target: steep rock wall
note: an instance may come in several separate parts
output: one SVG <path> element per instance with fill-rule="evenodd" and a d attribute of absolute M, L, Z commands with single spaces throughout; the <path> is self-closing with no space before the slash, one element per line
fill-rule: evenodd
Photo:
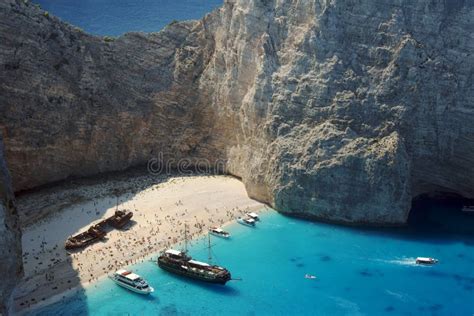
<path fill-rule="evenodd" d="M 0 4 L 2 20 L 0 50 L 0 103 L 7 155 L 15 190 L 26 189 L 73 175 L 87 175 L 144 163 L 162 151 L 165 160 L 187 158 L 190 162 L 224 160 L 229 173 L 242 177 L 250 196 L 271 204 L 280 211 L 302 216 L 349 223 L 398 224 L 405 223 L 413 196 L 434 190 L 450 191 L 474 198 L 474 129 L 473 52 L 474 6 L 468 1 L 421 0 L 372 0 L 327 1 L 227 0 L 222 7 L 199 21 L 172 24 L 161 32 L 147 35 L 131 33 L 110 41 L 88 35 L 21 1 L 9 0 Z"/>
<path fill-rule="evenodd" d="M 0 135 L 0 251 L 0 270 L 3 276 L 0 286 L 0 315 L 7 315 L 9 307 L 10 296 L 15 285 L 22 275 L 22 264 L 21 235 L 15 203 L 12 189 L 10 176 L 6 164 L 4 155 L 3 140 Z"/>
<path fill-rule="evenodd" d="M 48 15 L 32 4 L 21 1 L 8 1 L 0 3 L 2 15 L 0 53 L 2 67 L 0 91 L 1 120 L 15 191 L 26 189 L 74 175 L 81 176 L 122 169 L 135 165 L 145 163 L 159 151 L 167 157 L 192 157 L 196 146 L 204 147 L 200 150 L 205 155 L 213 155 L 217 152 L 210 142 L 204 141 L 210 133 L 203 128 L 202 120 L 212 120 L 213 113 L 208 113 L 195 101 L 199 99 L 197 83 L 205 58 L 198 30 L 202 29 L 201 22 L 177 23 L 169 26 L 161 33 L 149 35 L 131 33 L 110 42 L 91 36 Z"/>
<path fill-rule="evenodd" d="M 456 192 L 470 198 L 474 193 L 474 127 L 471 123 L 474 117 L 473 59 L 474 4 L 466 1 L 243 1 L 226 1 L 223 9 L 209 18 L 215 41 L 215 52 L 201 79 L 201 88 L 214 97 L 214 105 L 218 113 L 224 108 L 239 114 L 242 132 L 236 145 L 228 148 L 230 170 L 243 177 L 250 195 L 269 202 L 281 211 L 303 216 L 349 223 L 400 224 L 406 221 L 412 198 L 421 193 L 437 190 Z M 218 85 L 205 85 L 213 81 Z"/>

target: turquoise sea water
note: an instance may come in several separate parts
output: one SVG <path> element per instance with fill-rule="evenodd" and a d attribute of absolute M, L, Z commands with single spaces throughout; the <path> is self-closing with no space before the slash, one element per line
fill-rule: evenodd
<path fill-rule="evenodd" d="M 155 293 L 147 297 L 137 295 L 119 287 L 107 279 L 87 288 L 85 292 L 65 302 L 51 306 L 41 311 L 40 315 L 77 315 L 81 314 L 100 315 L 474 315 L 474 217 L 470 214 L 462 213 L 450 206 L 439 206 L 429 204 L 422 206 L 412 218 L 410 227 L 394 229 L 363 229 L 309 222 L 284 216 L 272 211 L 264 214 L 261 221 L 255 229 L 235 224 L 228 227 L 232 235 L 231 241 L 212 237 L 213 249 L 217 263 L 229 268 L 234 278 L 241 277 L 243 281 L 231 281 L 226 286 L 210 285 L 182 278 L 163 271 L 153 262 L 149 261 L 130 267 L 145 277 L 155 289 Z M 205 238 L 193 242 L 189 252 L 197 259 L 207 260 L 206 242 Z M 433 266 L 418 266 L 413 263 L 416 256 L 429 256 L 439 258 L 440 264 Z M 306 273 L 317 275 L 317 280 L 304 279 Z"/>
<path fill-rule="evenodd" d="M 33 0 L 33 2 L 38 4 L 44 9 L 72 24 L 79 27 L 92 34 L 117 36 L 130 31 L 157 32 L 174 20 L 180 20 L 198 19 L 202 18 L 205 14 L 222 5 L 223 0 L 139 0 L 135 1 L 125 0 Z"/>

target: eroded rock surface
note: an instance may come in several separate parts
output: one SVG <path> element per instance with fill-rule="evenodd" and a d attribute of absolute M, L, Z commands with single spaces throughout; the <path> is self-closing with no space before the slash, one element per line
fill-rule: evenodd
<path fill-rule="evenodd" d="M 4 157 L 3 139 L 0 135 L 0 251 L 0 270 L 2 274 L 2 281 L 0 284 L 0 315 L 7 315 L 10 304 L 10 296 L 17 281 L 21 278 L 23 270 L 22 265 L 21 235 L 12 187 L 11 186 L 11 181 Z"/>
<path fill-rule="evenodd" d="M 474 92 L 473 86 L 474 6 L 471 1 L 417 0 L 284 1 L 260 0 L 227 0 L 222 7 L 198 21 L 172 24 L 161 32 L 147 35 L 130 33 L 111 41 L 85 34 L 23 1 L 8 0 L 1 3 L 0 46 L 0 106 L 7 158 L 11 171 L 15 190 L 27 189 L 74 175 L 81 176 L 143 164 L 162 153 L 165 160 L 187 158 L 192 162 L 226 160 L 227 171 L 242 178 L 251 196 L 269 203 L 279 211 L 315 218 L 349 223 L 398 224 L 405 223 L 413 196 L 435 190 L 456 192 L 466 197 L 474 197 Z"/>
<path fill-rule="evenodd" d="M 464 0 L 316 0 L 294 1 L 260 0 L 226 0 L 222 7 L 198 21 L 174 23 L 158 33 L 148 34 L 132 33 L 113 39 L 95 37 L 65 23 L 23 0 L 2 0 L 0 6 L 0 127 L 5 143 L 5 160 L 0 153 L 0 226 L 1 271 L 13 277 L 4 279 L 0 288 L 0 312 L 4 312 L 12 287 L 21 273 L 21 250 L 18 223 L 6 162 L 10 169 L 15 192 L 74 176 L 85 176 L 145 164 L 152 158 L 162 158 L 166 162 L 188 159 L 190 165 L 225 162 L 226 171 L 242 178 L 250 196 L 269 203 L 279 211 L 305 217 L 348 223 L 381 224 L 400 224 L 406 221 L 412 198 L 423 193 L 440 190 L 474 198 L 474 36 L 474 3 Z"/>

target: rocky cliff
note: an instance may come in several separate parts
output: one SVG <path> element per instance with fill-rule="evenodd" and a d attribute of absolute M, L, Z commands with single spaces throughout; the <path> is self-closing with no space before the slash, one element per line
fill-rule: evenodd
<path fill-rule="evenodd" d="M 8 161 L 16 191 L 30 188 L 74 175 L 81 176 L 142 164 L 162 153 L 165 161 L 187 158 L 192 164 L 225 160 L 227 171 L 242 178 L 251 196 L 271 204 L 279 211 L 315 218 L 349 223 L 398 224 L 405 223 L 413 196 L 436 190 L 455 192 L 466 197 L 474 197 L 474 70 L 474 3 L 462 0 L 316 0 L 294 1 L 260 0 L 227 0 L 222 7 L 199 21 L 175 23 L 156 34 L 129 33 L 116 39 L 94 37 L 60 21 L 27 2 L 8 0 L 0 3 L 0 111 Z"/>
<path fill-rule="evenodd" d="M 202 77 L 221 84 L 214 86 L 208 94 L 216 97 L 215 108 L 238 108 L 242 132 L 237 145 L 230 149 L 229 161 L 233 172 L 242 176 L 251 195 L 269 202 L 279 210 L 305 216 L 347 222 L 382 223 L 390 224 L 403 223 L 407 217 L 412 197 L 433 190 L 452 191 L 471 197 L 474 192 L 474 130 L 471 122 L 474 117 L 473 50 L 474 4 L 466 1 L 391 1 L 229 1 L 216 16 L 213 24 L 216 52 Z"/>
<path fill-rule="evenodd" d="M 0 315 L 7 315 L 11 292 L 12 293 L 14 286 L 21 276 L 23 271 L 22 266 L 21 236 L 17 213 L 12 189 L 10 176 L 6 164 L 4 156 L 3 140 L 0 135 L 0 251 L 0 270 L 2 273 L 2 281 L 0 284 Z"/>
<path fill-rule="evenodd" d="M 115 39 L 94 37 L 53 17 L 27 1 L 3 0 L 0 4 L 0 127 L 5 142 L 5 155 L 16 192 L 73 176 L 83 176 L 145 164 L 156 156 L 175 165 L 182 158 L 192 164 L 224 162 L 227 171 L 242 178 L 250 196 L 269 203 L 280 211 L 306 217 L 349 223 L 400 224 L 406 221 L 412 198 L 426 192 L 445 191 L 474 198 L 474 57 L 474 3 L 461 0 L 316 0 L 294 1 L 258 0 L 227 0 L 222 7 L 199 21 L 173 23 L 159 33 L 150 34 L 130 33 Z M 4 311 L 12 286 L 21 273 L 20 236 L 11 186 L 3 154 L 0 150 L 0 249 L 4 249 L 0 263 L 0 270 L 9 274 L 0 287 L 0 313 Z"/>

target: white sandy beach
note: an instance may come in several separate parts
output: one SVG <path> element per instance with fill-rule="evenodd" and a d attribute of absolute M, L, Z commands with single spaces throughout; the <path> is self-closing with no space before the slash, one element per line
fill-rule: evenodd
<path fill-rule="evenodd" d="M 96 243 L 79 252 L 68 254 L 64 248 L 64 242 L 70 236 L 86 230 L 92 224 L 113 215 L 116 208 L 117 196 L 105 196 L 89 201 L 80 202 L 64 208 L 55 214 L 29 226 L 24 230 L 22 241 L 25 278 L 15 291 L 14 300 L 16 312 L 37 306 L 41 303 L 68 290 L 80 287 L 120 268 L 134 263 L 183 239 L 184 223 L 188 223 L 188 233 L 193 236 L 205 232 L 209 226 L 221 226 L 248 211 L 258 211 L 264 209 L 264 205 L 248 197 L 243 184 L 235 178 L 226 176 L 193 176 L 171 178 L 159 184 L 153 185 L 137 193 L 124 193 L 118 197 L 118 209 L 127 209 L 134 212 L 133 221 L 126 231 L 113 230 L 108 233 L 105 241 Z"/>

